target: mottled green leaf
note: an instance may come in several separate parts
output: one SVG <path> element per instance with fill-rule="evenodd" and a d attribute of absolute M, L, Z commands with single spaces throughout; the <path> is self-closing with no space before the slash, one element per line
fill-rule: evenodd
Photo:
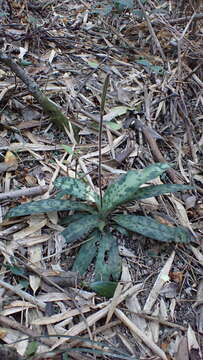
<path fill-rule="evenodd" d="M 13 208 L 7 213 L 6 218 L 19 216 L 23 216 L 31 214 L 45 213 L 53 211 L 74 210 L 91 212 L 94 211 L 91 206 L 78 202 L 66 200 L 47 199 L 45 200 L 41 200 L 39 201 L 26 203 Z"/>
<path fill-rule="evenodd" d="M 140 188 L 136 191 L 133 199 L 135 200 L 139 200 L 148 198 L 161 195 L 163 194 L 176 192 L 178 191 L 182 191 L 190 189 L 192 189 L 194 188 L 188 185 L 174 184 L 162 184 L 160 185 L 156 185 L 148 186 Z"/>
<path fill-rule="evenodd" d="M 118 206 L 130 200 L 134 199 L 135 193 L 139 187 L 141 185 L 157 177 L 170 167 L 168 164 L 162 163 L 157 163 L 152 165 L 141 170 L 131 170 L 122 176 L 114 183 L 109 186 L 106 191 L 103 198 L 103 204 L 102 213 L 105 215 L 113 210 Z"/>
<path fill-rule="evenodd" d="M 101 232 L 98 252 L 95 267 L 95 279 L 98 280 L 107 281 L 112 277 L 113 281 L 119 279 L 121 270 L 121 261 L 119 256 L 117 242 L 116 238 L 111 235 L 111 233 L 102 233 Z"/>
<path fill-rule="evenodd" d="M 96 255 L 97 251 L 97 242 L 100 238 L 99 233 L 98 231 L 95 231 L 87 241 L 81 247 L 74 263 L 73 268 L 72 270 L 78 272 L 82 275 L 84 274 L 88 267 L 89 266 Z"/>
<path fill-rule="evenodd" d="M 82 218 L 80 217 L 87 214 L 76 212 L 78 213 L 75 213 L 71 215 L 65 216 L 65 217 L 60 219 L 59 222 L 59 224 L 63 226 L 71 224 L 71 223 L 80 219 Z"/>
<path fill-rule="evenodd" d="M 98 216 L 96 215 L 82 215 L 80 219 L 72 223 L 61 233 L 64 237 L 67 242 L 73 242 L 85 237 L 86 236 L 95 228 L 97 228 L 101 226 L 101 222 Z"/>
<path fill-rule="evenodd" d="M 105 281 L 97 281 L 90 284 L 89 283 L 89 287 L 99 295 L 102 296 L 109 298 L 113 297 L 115 291 L 118 284 L 117 282 Z"/>
<path fill-rule="evenodd" d="M 146 216 L 126 215 L 116 215 L 113 219 L 120 225 L 124 227 L 133 232 L 136 232 L 150 238 L 164 242 L 176 242 L 187 243 L 191 241 L 191 237 L 189 231 L 182 227 L 168 226 L 157 222 L 151 218 Z"/>
<path fill-rule="evenodd" d="M 75 179 L 67 176 L 68 177 L 61 177 L 57 179 L 54 183 L 55 187 L 58 188 L 63 191 L 64 194 L 68 194 L 80 199 L 85 200 L 91 201 L 92 202 L 99 203 L 99 196 L 93 191 L 89 185 L 88 185 L 83 181 L 79 179 Z"/>

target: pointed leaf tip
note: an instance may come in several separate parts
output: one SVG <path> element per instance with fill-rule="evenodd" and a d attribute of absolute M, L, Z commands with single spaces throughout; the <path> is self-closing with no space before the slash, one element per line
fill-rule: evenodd
<path fill-rule="evenodd" d="M 171 166 L 165 163 L 157 163 L 145 168 L 141 170 L 131 170 L 122 176 L 114 183 L 109 186 L 106 191 L 103 198 L 103 206 L 102 211 L 104 215 L 114 210 L 118 206 L 128 201 L 133 200 L 136 193 L 141 185 L 159 176 Z"/>

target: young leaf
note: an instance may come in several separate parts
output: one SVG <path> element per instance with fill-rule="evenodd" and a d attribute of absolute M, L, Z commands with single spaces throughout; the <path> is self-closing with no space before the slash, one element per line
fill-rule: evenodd
<path fill-rule="evenodd" d="M 187 243 L 191 241 L 191 237 L 188 230 L 182 227 L 167 226 L 163 224 L 157 222 L 151 218 L 146 216 L 126 215 L 116 215 L 113 219 L 120 225 L 124 227 L 133 232 L 136 232 L 150 238 L 164 242 L 174 242 Z"/>
<path fill-rule="evenodd" d="M 85 200 L 87 200 L 95 203 L 99 203 L 99 196 L 93 191 L 89 185 L 88 185 L 83 181 L 79 179 L 75 179 L 67 176 L 68 177 L 61 177 L 57 179 L 54 183 L 55 187 L 60 189 L 61 191 L 62 189 L 63 194 L 68 194 L 80 199 Z"/>
<path fill-rule="evenodd" d="M 111 276 L 114 280 L 118 280 L 120 276 L 121 268 L 121 261 L 119 256 L 117 242 L 115 238 L 109 233 L 101 233 L 100 238 L 100 243 L 98 251 L 97 258 L 95 266 L 95 279 L 98 280 L 108 281 Z"/>
<path fill-rule="evenodd" d="M 125 175 L 121 176 L 119 180 L 108 187 L 104 195 L 103 200 L 103 207 L 101 212 L 105 215 L 113 210 L 118 206 L 130 200 L 134 199 L 135 193 L 139 187 L 141 185 L 157 177 L 170 167 L 168 164 L 162 163 L 157 163 L 152 165 L 141 170 L 134 170 L 128 171 Z"/>
<path fill-rule="evenodd" d="M 94 212 L 94 210 L 92 207 L 82 203 L 66 200 L 45 199 L 47 200 L 42 200 L 34 202 L 31 202 L 23 204 L 11 209 L 6 215 L 6 218 L 14 217 L 19 216 L 23 216 L 32 214 L 45 213 L 53 211 L 72 210 L 85 211 L 90 212 Z"/>
<path fill-rule="evenodd" d="M 135 192 L 133 200 L 139 200 L 148 198 L 164 194 L 169 193 L 177 192 L 178 191 L 182 191 L 190 189 L 192 189 L 194 188 L 188 185 L 174 184 L 163 184 L 159 185 L 156 185 L 148 186 L 140 188 Z"/>
<path fill-rule="evenodd" d="M 79 272 L 80 275 L 83 275 L 94 258 L 96 256 L 97 248 L 96 244 L 99 238 L 100 238 L 99 233 L 98 231 L 95 231 L 87 241 L 81 247 L 74 263 L 72 270 L 73 271 Z"/>
<path fill-rule="evenodd" d="M 101 226 L 101 222 L 98 216 L 96 215 L 82 215 L 80 220 L 78 220 L 72 223 L 61 233 L 64 237 L 67 242 L 74 242 L 82 238 L 83 238 L 95 228 Z"/>
<path fill-rule="evenodd" d="M 101 296 L 103 296 L 109 298 L 113 297 L 115 291 L 118 284 L 117 282 L 105 281 L 95 281 L 97 282 L 90 283 L 89 286 L 91 289 Z"/>

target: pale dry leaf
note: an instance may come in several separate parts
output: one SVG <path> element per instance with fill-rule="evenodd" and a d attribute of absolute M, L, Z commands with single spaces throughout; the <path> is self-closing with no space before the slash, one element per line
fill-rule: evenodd
<path fill-rule="evenodd" d="M 112 145 L 115 150 L 124 140 L 125 142 L 126 136 L 127 135 L 122 135 L 120 136 L 115 138 L 114 142 L 113 140 L 113 145 Z M 84 155 L 81 156 L 80 159 L 88 159 L 94 157 L 98 158 L 99 152 L 97 151 L 93 151 L 95 152 L 89 152 L 88 154 Z M 101 149 L 101 154 L 103 155 L 109 152 L 111 149 L 109 145 L 106 146 Z"/>
<path fill-rule="evenodd" d="M 203 280 L 201 279 L 198 286 L 196 298 L 196 302 L 194 305 L 194 307 L 198 308 L 196 310 L 196 321 L 198 330 L 202 335 L 203 331 L 203 303 L 202 305 L 203 299 Z"/>
<path fill-rule="evenodd" d="M 119 254 L 122 256 L 132 258 L 137 258 L 135 254 L 130 250 L 125 247 L 126 246 L 120 245 L 119 248 Z"/>
<path fill-rule="evenodd" d="M 200 249 L 193 247 L 195 246 L 190 245 L 190 248 L 193 254 L 198 261 L 201 266 L 203 266 L 203 254 L 198 250 Z"/>
<path fill-rule="evenodd" d="M 167 305 L 163 297 L 161 297 L 160 302 L 160 318 L 167 321 L 168 320 L 168 316 Z"/>
<path fill-rule="evenodd" d="M 16 166 L 18 165 L 18 161 L 17 157 L 12 153 L 13 152 L 7 151 L 4 159 L 5 164 L 12 165 L 16 165 Z"/>
<path fill-rule="evenodd" d="M 22 335 L 22 333 L 20 331 L 9 328 L 10 329 L 6 329 L 6 334 L 4 335 L 3 342 L 9 345 L 12 344 L 16 349 L 16 345 L 18 340 Z"/>
<path fill-rule="evenodd" d="M 26 152 L 30 150 L 35 152 L 36 151 L 43 151 L 41 152 L 49 151 L 64 150 L 63 145 L 49 145 L 39 144 L 17 143 L 13 143 L 9 145 L 0 146 L 0 150 L 8 150 L 12 152 L 17 152 L 15 151 L 22 152 Z"/>
<path fill-rule="evenodd" d="M 0 328 L 0 338 L 2 341 L 7 334 L 9 330 L 10 329 Z"/>
<path fill-rule="evenodd" d="M 55 225 L 58 223 L 58 213 L 57 211 L 54 211 L 47 213 L 47 216 L 51 223 Z"/>
<path fill-rule="evenodd" d="M 21 355 L 22 356 L 24 356 L 26 352 L 27 347 L 29 342 L 29 338 L 27 336 L 26 338 L 24 334 L 21 334 L 21 336 L 19 336 L 18 341 L 16 344 L 15 348 L 16 348 L 17 353 Z"/>
<path fill-rule="evenodd" d="M 57 324 L 57 327 L 64 328 L 71 323 L 71 326 L 74 320 L 74 317 L 71 317 L 62 321 Z M 56 325 L 54 326 L 55 328 L 56 330 Z"/>
<path fill-rule="evenodd" d="M 151 339 L 133 323 L 121 310 L 117 309 L 115 309 L 115 315 L 122 321 L 125 326 L 127 326 L 130 331 L 131 331 L 132 335 L 137 337 L 137 336 L 156 354 L 163 360 L 167 360 L 167 358 L 165 354 L 162 349 L 157 346 Z"/>
<path fill-rule="evenodd" d="M 194 208 L 197 200 L 196 196 L 192 195 L 190 196 L 188 196 L 185 200 L 185 204 L 186 210 L 193 208 Z"/>
<path fill-rule="evenodd" d="M 36 309 L 31 309 L 25 313 L 25 321 L 27 325 L 27 326 L 31 326 L 30 325 L 34 320 L 39 318 L 43 316 L 43 313 L 39 309 L 35 310 Z M 32 331 L 37 335 L 41 335 L 43 331 L 42 327 L 34 325 L 32 325 Z"/>
<path fill-rule="evenodd" d="M 24 56 L 27 52 L 27 49 L 22 47 L 19 47 L 19 50 L 20 52 L 18 56 L 19 59 L 22 60 Z"/>
<path fill-rule="evenodd" d="M 171 299 L 176 297 L 177 295 L 177 293 L 179 285 L 177 283 L 169 281 L 170 282 L 168 282 L 164 285 L 160 291 L 160 295 L 163 296 L 167 299 Z"/>
<path fill-rule="evenodd" d="M 106 316 L 110 307 L 110 304 L 104 308 L 98 311 L 86 318 L 86 324 L 83 320 L 77 324 L 72 326 L 68 331 L 66 331 L 64 335 L 69 336 L 76 336 L 80 334 L 82 332 L 87 329 L 87 324 L 89 327 L 97 323 L 97 321 L 98 321 Z M 68 341 L 68 338 L 63 338 L 59 340 L 58 340 L 51 349 L 52 350 L 53 350 Z"/>
<path fill-rule="evenodd" d="M 158 321 L 150 321 L 149 324 L 150 335 L 152 336 L 152 340 L 157 344 L 159 340 L 159 335 L 160 325 Z M 152 314 L 155 318 L 159 318 L 160 316 L 160 308 L 158 303 L 157 305 L 156 303 L 155 308 Z M 148 333 L 149 335 L 149 332 Z"/>
<path fill-rule="evenodd" d="M 143 312 L 148 313 L 150 313 L 151 310 L 158 297 L 163 286 L 169 279 L 169 272 L 171 268 L 174 259 L 175 253 L 174 251 L 173 251 L 160 272 L 150 293 L 145 303 L 143 310 Z"/>
<path fill-rule="evenodd" d="M 77 324 L 72 326 L 65 334 L 65 335 L 72 336 L 77 336 L 87 328 L 87 323 L 89 327 L 93 325 L 98 321 L 106 316 L 111 306 L 110 301 L 108 301 L 103 304 L 98 304 L 99 309 L 100 308 L 102 307 L 102 309 L 93 314 L 86 318 L 86 323 L 82 320 L 81 322 Z M 120 304 L 121 303 L 125 300 L 127 296 L 131 296 L 137 289 L 136 285 L 128 289 L 123 293 L 121 295 L 119 299 Z M 58 347 L 64 343 L 68 341 L 69 340 L 63 338 L 56 342 L 54 346 L 53 346 L 51 350 L 52 350 Z M 93 307 L 96 309 L 97 307 L 98 306 Z"/>
<path fill-rule="evenodd" d="M 132 321 L 140 330 L 145 331 L 147 328 L 147 324 L 144 318 L 143 318 L 136 314 L 137 312 L 138 314 L 142 312 L 141 307 L 141 306 L 137 297 L 138 293 L 136 293 L 131 296 L 127 298 L 125 303 L 128 310 L 130 311 L 129 316 Z M 140 290 L 144 287 L 143 286 L 141 283 Z"/>
<path fill-rule="evenodd" d="M 37 298 L 40 301 L 47 302 L 64 301 L 70 300 L 70 297 L 66 294 L 65 293 L 51 292 L 52 293 L 47 293 L 42 295 L 38 295 Z"/>
<path fill-rule="evenodd" d="M 127 283 L 132 284 L 132 280 L 131 275 L 129 269 L 129 267 L 126 260 L 124 259 L 122 259 L 122 265 L 121 280 L 122 281 L 125 283 Z M 120 247 L 119 250 L 120 252 Z M 126 247 L 125 249 L 127 250 Z"/>
<path fill-rule="evenodd" d="M 194 331 L 190 325 L 189 323 L 187 334 L 188 348 L 190 354 L 193 351 L 191 350 L 196 350 L 199 355 L 200 360 L 202 357 L 202 355 L 200 347 L 197 341 L 197 339 Z"/>
<path fill-rule="evenodd" d="M 56 55 L 56 51 L 53 49 L 52 49 L 49 54 L 48 58 L 48 62 L 51 64 L 52 63 L 55 56 Z"/>
<path fill-rule="evenodd" d="M 18 240 L 16 244 L 18 248 L 18 246 L 33 247 L 31 246 L 36 245 L 41 244 L 48 241 L 51 237 L 51 235 L 42 235 L 38 236 L 35 236 L 27 237 L 23 239 Z"/>
<path fill-rule="evenodd" d="M 47 325 L 46 327 L 48 335 L 50 335 L 48 336 L 57 335 L 57 330 L 56 332 L 55 326 L 51 325 Z M 63 334 L 63 332 L 60 333 Z"/>
<path fill-rule="evenodd" d="M 169 310 L 170 316 L 172 320 L 175 320 L 176 314 L 175 310 L 177 302 L 175 298 L 172 298 L 170 303 Z"/>
<path fill-rule="evenodd" d="M 12 264 L 13 261 L 12 258 L 14 255 L 13 250 L 9 248 L 8 250 L 8 246 L 6 246 L 5 242 L 1 241 L 0 242 L 0 251 L 1 253 L 4 257 L 7 263 L 8 261 L 8 264 Z"/>
<path fill-rule="evenodd" d="M 11 172 L 6 172 L 6 174 L 4 178 L 4 191 L 5 193 L 10 191 L 10 186 L 12 177 Z"/>
<path fill-rule="evenodd" d="M 183 336 L 180 340 L 179 342 L 177 351 L 175 357 L 176 355 L 176 360 L 188 360 L 190 359 L 188 349 L 187 337 L 185 336 Z"/>
<path fill-rule="evenodd" d="M 111 306 L 109 310 L 107 315 L 106 324 L 110 321 L 113 315 L 114 311 L 116 307 L 119 302 L 119 299 L 122 291 L 124 287 L 124 286 L 119 282 L 117 286 L 112 299 L 111 300 Z"/>
<path fill-rule="evenodd" d="M 68 310 L 68 311 L 66 310 L 62 313 L 46 317 L 47 316 L 42 316 L 41 318 L 37 318 L 32 321 L 31 324 L 34 325 L 45 325 L 58 323 L 62 321 L 71 317 L 77 316 L 81 314 L 81 313 L 85 313 L 90 311 L 90 307 L 89 306 L 85 306 L 80 308 L 80 312 L 78 309 Z"/>
<path fill-rule="evenodd" d="M 35 275 L 29 275 L 29 282 L 30 286 L 33 291 L 33 292 L 35 296 L 36 292 L 39 288 L 41 284 L 41 278 L 39 276 Z"/>
<path fill-rule="evenodd" d="M 27 236 L 33 235 L 35 233 L 44 227 L 47 223 L 47 219 L 43 219 L 45 220 L 40 221 L 34 225 L 30 225 L 30 226 L 21 230 L 13 235 L 13 240 L 16 241 L 25 238 Z"/>
<path fill-rule="evenodd" d="M 128 338 L 128 337 L 121 333 L 118 333 L 117 331 L 117 335 L 120 339 L 129 352 L 130 353 L 135 356 L 135 352 L 131 343 Z"/>
<path fill-rule="evenodd" d="M 176 209 L 177 216 L 181 225 L 186 227 L 189 228 L 192 233 L 194 233 L 188 218 L 187 213 L 184 206 L 183 205 L 179 200 L 174 197 L 176 196 L 171 195 L 170 198 Z"/>
<path fill-rule="evenodd" d="M 37 300 L 37 298 L 31 295 L 25 291 L 21 290 L 21 285 L 14 286 L 0 279 L 0 286 L 16 294 L 23 299 L 24 299 L 31 303 L 35 305 L 44 311 L 45 309 L 45 303 L 41 301 Z"/>

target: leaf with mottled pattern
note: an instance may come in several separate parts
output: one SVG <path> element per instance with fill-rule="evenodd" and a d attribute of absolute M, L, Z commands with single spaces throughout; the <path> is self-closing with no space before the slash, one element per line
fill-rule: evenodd
<path fill-rule="evenodd" d="M 97 215 L 82 215 L 80 219 L 72 223 L 61 233 L 64 237 L 67 243 L 68 242 L 73 242 L 85 237 L 86 236 L 90 233 L 93 229 L 98 228 L 103 225 L 104 227 L 104 224 L 99 218 Z"/>
<path fill-rule="evenodd" d="M 117 241 L 115 237 L 109 232 L 105 232 L 107 233 L 101 233 L 100 237 L 99 246 L 96 262 L 95 267 L 95 280 L 100 280 L 105 281 L 110 279 L 111 276 L 113 280 L 118 280 L 120 276 L 121 270 L 121 261 L 118 250 Z"/>
<path fill-rule="evenodd" d="M 99 197 L 96 192 L 93 191 L 89 185 L 88 185 L 83 181 L 79 179 L 73 178 L 66 176 L 68 177 L 61 177 L 57 179 L 54 183 L 55 187 L 60 189 L 61 191 L 62 189 L 63 194 L 68 194 L 80 199 L 90 201 L 99 204 Z"/>
<path fill-rule="evenodd" d="M 65 200 L 45 199 L 47 200 L 41 200 L 39 201 L 22 204 L 12 209 L 7 213 L 6 218 L 14 217 L 19 216 L 23 216 L 32 214 L 45 213 L 53 211 L 74 210 L 91 212 L 91 214 L 94 210 L 92 207 L 82 203 L 73 201 Z"/>
<path fill-rule="evenodd" d="M 105 215 L 112 211 L 118 206 L 124 203 L 133 199 L 140 185 L 144 184 L 144 183 L 157 177 L 170 167 L 168 164 L 162 163 L 157 163 L 152 165 L 141 170 L 134 170 L 128 171 L 125 175 L 121 176 L 119 180 L 109 186 L 106 191 L 103 198 L 102 213 Z"/>
<path fill-rule="evenodd" d="M 96 255 L 97 251 L 97 243 L 100 238 L 100 233 L 97 231 L 95 231 L 95 232 L 91 234 L 91 236 L 81 247 L 74 263 L 72 270 L 73 271 L 79 272 L 79 274 L 83 275 L 92 261 Z"/>
<path fill-rule="evenodd" d="M 135 192 L 133 200 L 139 200 L 148 198 L 161 195 L 163 194 L 177 192 L 177 191 L 181 191 L 193 189 L 193 187 L 188 185 L 174 184 L 162 184 L 160 185 L 153 185 L 147 186 L 140 188 Z"/>
<path fill-rule="evenodd" d="M 138 233 L 150 238 L 164 242 L 174 242 L 187 243 L 191 241 L 191 237 L 189 231 L 182 227 L 168 226 L 157 222 L 149 217 L 145 216 L 127 215 L 116 215 L 113 219 L 117 223 L 130 231 Z"/>

